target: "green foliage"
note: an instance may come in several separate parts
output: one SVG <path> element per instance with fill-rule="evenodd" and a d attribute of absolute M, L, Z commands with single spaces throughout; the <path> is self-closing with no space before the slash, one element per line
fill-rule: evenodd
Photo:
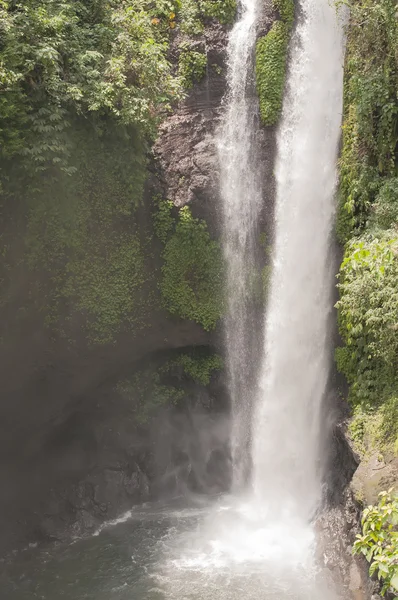
<path fill-rule="evenodd" d="M 155 197 L 154 201 L 156 205 L 156 209 L 153 214 L 155 234 L 162 243 L 165 244 L 170 234 L 174 228 L 175 220 L 172 215 L 173 203 L 169 200 L 164 200 L 160 197 Z"/>
<path fill-rule="evenodd" d="M 383 596 L 389 591 L 397 593 L 398 589 L 398 497 L 392 493 L 392 488 L 387 492 L 379 493 L 380 500 L 377 506 L 369 506 L 364 510 L 362 518 L 362 534 L 357 536 L 353 549 L 353 554 L 362 553 L 370 564 L 369 575 L 377 574 L 379 580 L 384 581 L 381 593 Z"/>
<path fill-rule="evenodd" d="M 363 458 L 365 458 L 375 451 L 384 457 L 392 456 L 398 452 L 398 397 L 392 397 L 379 406 L 375 406 L 365 407 L 361 405 L 356 406 L 348 428 L 349 435 L 357 453 Z"/>
<path fill-rule="evenodd" d="M 275 0 L 274 4 L 280 15 L 280 20 L 275 21 L 271 29 L 267 35 L 259 39 L 256 46 L 256 78 L 257 90 L 259 98 L 261 119 L 264 125 L 275 125 L 278 121 L 281 113 L 287 66 L 287 57 L 290 34 L 294 19 L 294 0 Z"/>
<path fill-rule="evenodd" d="M 140 300 L 143 285 L 146 280 L 142 251 L 137 237 L 128 234 L 122 235 L 116 234 L 89 240 L 88 248 L 89 252 L 83 255 L 77 254 L 68 263 L 68 277 L 63 291 L 66 298 L 70 300 L 77 311 L 87 315 L 86 323 L 88 339 L 94 343 L 108 343 L 114 341 L 114 335 L 120 331 L 123 324 L 137 325 L 135 311 Z"/>
<path fill-rule="evenodd" d="M 398 223 L 398 177 L 386 179 L 384 184 L 380 189 L 375 203 L 372 208 L 371 223 L 371 227 L 376 230 L 390 229 L 394 227 L 396 228 Z"/>
<path fill-rule="evenodd" d="M 210 3 L 212 8 L 187 0 L 0 0 L 0 186 L 2 261 L 0 266 L 1 306 L 11 309 L 16 280 L 23 282 L 20 303 L 3 326 L 11 329 L 23 318 L 41 318 L 55 336 L 60 335 L 73 343 L 82 335 L 91 343 L 112 343 L 123 330 L 132 335 L 146 324 L 149 308 L 157 291 L 148 245 L 152 233 L 142 228 L 138 215 L 146 177 L 148 147 L 160 119 L 164 117 L 172 102 L 183 95 L 182 78 L 199 80 L 205 71 L 205 54 L 182 52 L 181 69 L 178 75 L 169 62 L 171 32 L 177 25 L 182 27 L 189 12 L 202 23 L 205 15 L 224 18 L 214 12 L 217 2 Z M 191 296 L 182 313 L 211 327 L 216 319 L 219 285 L 215 284 L 215 299 L 205 289 L 219 263 L 195 267 L 193 257 L 185 275 Z M 172 253 L 172 238 L 182 235 L 171 212 L 172 204 L 161 202 L 154 216 L 155 233 Z M 178 312 L 171 291 L 167 301 L 173 313 Z M 214 243 L 207 238 L 209 257 L 216 255 Z M 204 257 L 201 238 L 198 234 L 194 240 Z M 174 260 L 179 264 L 179 250 L 174 248 Z M 168 263 L 165 273 L 173 274 L 173 267 Z M 205 226 L 197 223 L 203 239 Z"/>
<path fill-rule="evenodd" d="M 179 219 L 174 232 L 166 243 L 163 255 L 164 263 L 162 270 L 163 277 L 160 285 L 164 306 L 173 314 L 195 321 L 200 324 L 207 330 L 213 329 L 222 313 L 222 257 L 219 242 L 212 241 L 208 232 L 206 223 L 193 217 L 188 207 L 183 207 L 179 213 Z"/>
<path fill-rule="evenodd" d="M 180 5 L 179 13 L 180 27 L 182 32 L 191 35 L 197 35 L 202 32 L 204 27 L 202 22 L 200 8 L 199 4 L 197 0 L 181 0 Z"/>
<path fill-rule="evenodd" d="M 398 452 L 397 408 L 398 388 L 398 199 L 397 166 L 398 115 L 397 93 L 398 83 L 398 32 L 395 0 L 348 1 L 350 11 L 345 70 L 344 97 L 343 146 L 340 162 L 340 183 L 337 231 L 340 241 L 345 244 L 345 254 L 339 277 L 340 300 L 337 304 L 340 330 L 345 346 L 336 351 L 338 369 L 345 374 L 350 384 L 350 399 L 355 406 L 352 434 L 361 449 L 378 449 L 383 452 Z"/>
<path fill-rule="evenodd" d="M 293 26 L 295 15 L 295 6 L 293 0 L 273 0 L 274 8 L 278 10 L 281 20 L 286 23 L 289 27 Z"/>
<path fill-rule="evenodd" d="M 220 23 L 227 25 L 233 23 L 235 19 L 236 15 L 237 8 L 237 4 L 236 0 L 199 0 L 199 3 L 202 14 L 206 17 L 216 18 Z"/>
<path fill-rule="evenodd" d="M 90 342 L 103 343 L 112 341 L 121 328 L 138 329 L 143 317 L 143 308 L 147 303 L 143 287 L 147 280 L 142 244 L 134 223 L 134 214 L 142 193 L 145 177 L 145 161 L 140 151 L 123 138 L 108 136 L 100 141 L 85 128 L 76 140 L 79 150 L 73 155 L 77 170 L 72 178 L 66 175 L 42 188 L 39 193 L 28 198 L 29 208 L 25 238 L 27 264 L 39 287 L 31 289 L 30 296 L 44 316 L 46 322 L 71 340 L 75 336 L 74 329 L 77 325 L 84 330 Z"/>
<path fill-rule="evenodd" d="M 349 2 L 351 16 L 348 34 L 345 73 L 344 103 L 343 147 L 340 165 L 341 188 L 339 209 L 340 219 L 339 237 L 344 242 L 348 240 L 351 234 L 364 229 L 380 189 L 388 178 L 396 176 L 396 160 L 398 133 L 398 105 L 397 101 L 398 75 L 398 31 L 395 0 L 364 0 L 360 2 L 354 1 Z"/>
<path fill-rule="evenodd" d="M 183 84 L 186 89 L 193 87 L 194 83 L 200 82 L 206 74 L 207 62 L 207 55 L 204 53 L 195 51 L 189 49 L 189 45 L 186 43 L 180 44 L 180 50 L 178 72 Z"/>
<path fill-rule="evenodd" d="M 92 2 L 49 0 L 1 2 L 2 43 L 0 49 L 0 90 L 1 94 L 0 141 L 0 158 L 6 159 L 17 154 L 25 158 L 26 168 L 42 170 L 55 165 L 69 169 L 70 148 L 68 144 L 67 131 L 74 116 L 82 114 L 93 120 L 108 116 L 120 125 L 135 125 L 148 132 L 153 130 L 153 126 L 163 107 L 180 94 L 178 78 L 173 77 L 167 57 L 170 22 L 168 12 L 176 3 L 172 2 L 141 0 L 111 1 L 99 0 Z"/>
<path fill-rule="evenodd" d="M 237 4 L 236 0 L 178 0 L 178 15 L 181 31 L 191 35 L 196 35 L 201 33 L 204 27 L 203 20 L 207 18 L 212 18 L 216 19 L 221 23 L 225 25 L 232 24 L 235 18 L 237 9 Z"/>
<path fill-rule="evenodd" d="M 123 398 L 129 401 L 138 423 L 143 424 L 147 423 L 160 407 L 170 405 L 175 405 L 184 398 L 184 390 L 171 385 L 162 383 L 161 374 L 155 369 L 151 367 L 135 374 L 132 378 L 121 381 L 117 386 L 116 389 Z"/>
<path fill-rule="evenodd" d="M 341 267 L 339 288 L 341 298 L 338 304 L 340 330 L 346 346 L 337 352 L 338 367 L 346 376 L 351 385 L 350 396 L 354 403 L 376 404 L 385 399 L 397 388 L 396 367 L 398 351 L 398 242 L 396 238 L 391 239 L 386 235 L 383 239 L 369 238 L 351 241 L 347 246 L 345 257 Z"/>
<path fill-rule="evenodd" d="M 200 351 L 189 354 L 184 353 L 180 355 L 175 359 L 167 363 L 163 370 L 167 372 L 171 371 L 176 367 L 182 368 L 184 374 L 196 382 L 206 386 L 210 383 L 211 376 L 213 372 L 221 370 L 223 367 L 223 362 L 221 357 L 216 354 L 201 353 Z"/>
<path fill-rule="evenodd" d="M 7 160 L 18 155 L 29 172 L 44 171 L 56 166 L 70 174 L 72 168 L 70 161 L 72 150 L 67 133 L 76 116 L 83 115 L 102 131 L 104 116 L 119 125 L 136 126 L 148 134 L 153 134 L 155 125 L 173 101 L 182 96 L 181 77 L 174 77 L 168 57 L 170 31 L 176 26 L 176 15 L 182 27 L 198 33 L 202 27 L 200 19 L 205 16 L 211 16 L 225 22 L 230 21 L 236 8 L 235 0 L 205 0 L 198 2 L 191 0 L 97 0 L 88 2 L 65 0 L 2 0 L 0 4 L 0 162 L 5 176 L 8 171 Z M 186 83 L 203 75 L 205 58 L 197 52 L 183 57 L 181 67 Z"/>
<path fill-rule="evenodd" d="M 189 394 L 189 383 L 194 382 L 207 386 L 210 382 L 213 372 L 223 369 L 223 362 L 220 356 L 210 352 L 206 349 L 195 349 L 189 353 L 183 352 L 160 365 L 152 364 L 134 374 L 133 376 L 118 383 L 116 387 L 117 392 L 130 403 L 139 424 L 146 424 L 155 413 L 163 406 L 178 405 Z"/>
<path fill-rule="evenodd" d="M 2 0 L 0 4 L 0 162 L 15 156 L 24 158 L 25 167 L 31 171 L 44 171 L 56 165 L 70 173 L 71 150 L 68 134 L 72 119 L 82 114 L 102 130 L 104 116 L 118 124 L 138 126 L 147 133 L 154 133 L 154 126 L 172 101 L 182 96 L 181 78 L 173 76 L 168 57 L 170 32 L 178 22 L 183 30 L 198 33 L 202 30 L 202 17 L 213 17 L 224 23 L 232 22 L 236 9 L 236 0 L 97 0 L 88 2 L 65 0 Z M 205 58 L 199 52 L 182 57 L 181 70 L 186 82 L 200 79 L 204 72 Z"/>

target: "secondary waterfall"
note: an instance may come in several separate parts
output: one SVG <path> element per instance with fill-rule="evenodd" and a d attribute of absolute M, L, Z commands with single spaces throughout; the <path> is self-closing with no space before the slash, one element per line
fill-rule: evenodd
<path fill-rule="evenodd" d="M 253 79 L 253 56 L 256 39 L 256 25 L 260 0 L 242 0 L 240 18 L 230 34 L 228 48 L 228 91 L 223 118 L 217 137 L 217 144 L 220 167 L 220 180 L 223 214 L 224 253 L 227 267 L 227 313 L 225 329 L 225 341 L 230 392 L 233 410 L 232 453 L 235 486 L 242 487 L 249 470 L 248 466 L 251 422 L 251 402 L 253 387 L 253 344 L 257 327 L 253 320 L 251 308 L 254 280 L 256 274 L 255 251 L 257 242 L 256 235 L 262 202 L 261 182 L 259 178 L 258 157 L 256 138 L 258 112 Z"/>
<path fill-rule="evenodd" d="M 328 321 L 331 309 L 332 268 L 330 258 L 330 238 L 334 208 L 334 196 L 336 180 L 336 166 L 342 109 L 343 61 L 343 34 L 335 8 L 329 0 L 301 0 L 301 13 L 291 47 L 292 53 L 282 119 L 279 129 L 276 168 L 277 187 L 273 265 L 265 330 L 265 344 L 259 395 L 254 418 L 253 483 L 257 499 L 272 505 L 273 510 L 289 512 L 308 518 L 320 502 L 322 472 L 321 439 L 326 433 L 319 416 L 328 380 L 330 357 L 328 338 Z"/>

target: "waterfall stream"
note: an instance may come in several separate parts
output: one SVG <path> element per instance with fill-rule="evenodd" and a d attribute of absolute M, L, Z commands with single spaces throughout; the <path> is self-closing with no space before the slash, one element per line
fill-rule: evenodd
<path fill-rule="evenodd" d="M 335 8 L 326 0 L 301 0 L 302 13 L 292 43 L 290 73 L 279 132 L 276 165 L 276 189 L 275 243 L 265 331 L 265 344 L 259 392 L 254 417 L 253 484 L 257 498 L 271 502 L 274 510 L 289 509 L 301 514 L 304 519 L 310 517 L 320 501 L 323 457 L 321 441 L 327 432 L 320 419 L 331 360 L 328 339 L 328 322 L 332 305 L 331 294 L 333 272 L 330 251 L 336 177 L 336 164 L 342 111 L 343 59 L 342 27 L 338 25 Z"/>
<path fill-rule="evenodd" d="M 240 489 L 245 483 L 249 471 L 251 415 L 251 399 L 253 392 L 253 370 L 255 339 L 257 328 L 252 312 L 253 278 L 256 271 L 256 247 L 259 241 L 256 236 L 262 203 L 262 191 L 258 165 L 259 154 L 256 139 L 258 106 L 253 87 L 253 53 L 256 40 L 256 28 L 260 1 L 256 0 L 243 0 L 241 7 L 241 17 L 230 34 L 228 49 L 228 90 L 222 122 L 217 135 L 217 144 L 220 166 L 220 183 L 223 213 L 223 230 L 224 252 L 227 269 L 227 313 L 225 327 L 225 342 L 229 385 L 233 414 L 231 442 L 235 489 Z"/>

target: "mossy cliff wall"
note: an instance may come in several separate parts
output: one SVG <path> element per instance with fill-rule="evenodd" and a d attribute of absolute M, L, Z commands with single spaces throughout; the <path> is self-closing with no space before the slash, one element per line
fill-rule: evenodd
<path fill-rule="evenodd" d="M 223 309 L 222 286 L 222 258 L 216 219 L 217 193 L 211 139 L 225 86 L 225 51 L 228 29 L 235 17 L 236 1 L 134 2 L 126 13 L 114 3 L 53 3 L 37 0 L 32 15 L 22 3 L 0 3 L 4 41 L 1 50 L 0 81 L 4 119 L 0 119 L 1 162 L 1 333 L 0 346 L 3 401 L 0 410 L 1 473 L 10 483 L 0 491 L 1 513 L 10 516 L 4 527 L 3 546 L 18 544 L 18 537 L 61 536 L 73 526 L 76 532 L 88 530 L 137 501 L 184 486 L 217 491 L 228 486 L 228 424 L 218 331 Z M 176 172 L 169 145 L 187 153 Z"/>
<path fill-rule="evenodd" d="M 398 148 L 397 143 L 398 109 L 397 95 L 398 81 L 398 34 L 396 4 L 393 0 L 367 0 L 363 2 L 352 2 L 348 32 L 345 71 L 343 141 L 340 168 L 339 210 L 337 231 L 345 253 L 339 276 L 340 299 L 338 303 L 339 323 L 343 344 L 336 352 L 337 365 L 345 375 L 350 385 L 349 400 L 355 414 L 349 428 L 350 437 L 358 454 L 374 463 L 365 479 L 375 477 L 374 493 L 362 493 L 368 501 L 374 501 L 380 487 L 398 480 L 397 462 L 398 438 L 398 205 Z"/>
<path fill-rule="evenodd" d="M 61 536 L 73 526 L 76 533 L 88 530 L 137 501 L 184 486 L 217 491 L 228 486 L 228 410 L 220 354 L 220 322 L 223 312 L 223 270 L 220 236 L 218 163 L 214 137 L 226 88 L 226 49 L 228 32 L 236 16 L 236 0 L 117 1 L 67 2 L 35 0 L 28 5 L 23 2 L 0 2 L 1 31 L 0 60 L 0 167 L 1 303 L 0 366 L 4 401 L 0 408 L 1 474 L 11 482 L 0 491 L 0 514 L 10 515 L 3 534 L 3 546 L 18 544 L 18 536 Z M 257 47 L 257 86 L 264 125 L 275 124 L 280 113 L 286 67 L 288 37 L 293 21 L 293 3 L 265 2 L 259 24 L 259 36 L 282 28 L 285 36 L 277 49 Z M 274 129 L 258 129 L 266 189 L 261 229 L 268 232 L 272 218 Z M 253 286 L 260 307 L 264 299 L 259 276 Z M 264 102 L 270 88 L 275 91 L 268 119 Z"/>
<path fill-rule="evenodd" d="M 277 124 L 281 115 L 287 67 L 289 42 L 295 16 L 295 7 L 294 0 L 273 0 L 273 7 L 276 13 L 277 17 L 268 33 L 258 40 L 256 48 L 256 79 L 261 118 L 264 125 L 268 126 Z"/>
<path fill-rule="evenodd" d="M 398 41 L 397 8 L 395 0 L 354 0 L 349 2 L 350 14 L 347 29 L 347 44 L 345 66 L 344 103 L 337 224 L 337 235 L 345 251 L 338 278 L 340 298 L 337 305 L 341 343 L 336 352 L 337 366 L 347 379 L 349 386 L 348 400 L 351 408 L 347 436 L 360 464 L 354 476 L 351 487 L 361 508 L 379 502 L 378 494 L 383 491 L 385 495 L 379 508 L 364 511 L 363 536 L 354 546 L 371 564 L 371 571 L 381 579 L 382 593 L 395 598 L 398 585 L 395 575 L 398 550 L 392 531 L 397 506 L 386 492 L 393 486 L 398 493 L 398 187 L 398 98 Z"/>

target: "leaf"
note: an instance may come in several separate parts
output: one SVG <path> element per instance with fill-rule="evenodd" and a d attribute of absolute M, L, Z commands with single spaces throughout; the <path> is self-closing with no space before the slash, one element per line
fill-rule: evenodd
<path fill-rule="evenodd" d="M 398 591 L 398 572 L 397 570 L 391 580 L 391 585 L 394 589 Z"/>

